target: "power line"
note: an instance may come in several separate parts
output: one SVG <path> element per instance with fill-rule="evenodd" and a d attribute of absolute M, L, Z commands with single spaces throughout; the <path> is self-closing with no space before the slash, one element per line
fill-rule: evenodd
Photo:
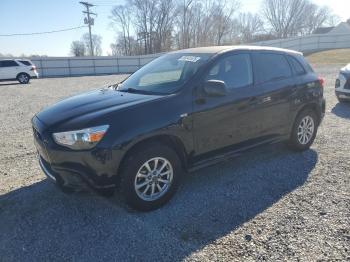
<path fill-rule="evenodd" d="M 28 33 L 24 33 L 6 34 L 0 34 L 0 37 L 5 37 L 18 36 L 22 36 L 35 35 L 48 34 L 62 32 L 74 30 L 86 27 L 85 24 L 84 26 L 80 26 L 76 27 L 68 28 L 57 30 L 41 32 Z"/>

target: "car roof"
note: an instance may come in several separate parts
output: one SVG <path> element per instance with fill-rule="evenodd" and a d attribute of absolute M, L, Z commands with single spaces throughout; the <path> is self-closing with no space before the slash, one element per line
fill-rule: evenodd
<path fill-rule="evenodd" d="M 225 52 L 229 51 L 233 51 L 237 50 L 242 51 L 267 51 L 280 52 L 303 55 L 301 54 L 303 53 L 293 50 L 280 48 L 265 46 L 242 45 L 241 45 L 235 45 L 231 46 L 212 46 L 204 47 L 192 48 L 175 51 L 172 53 L 202 53 L 213 54 Z"/>
<path fill-rule="evenodd" d="M 31 62 L 31 60 L 27 59 L 20 59 L 16 58 L 10 59 L 12 58 L 8 58 L 6 59 L 0 59 L 0 61 L 26 61 Z"/>

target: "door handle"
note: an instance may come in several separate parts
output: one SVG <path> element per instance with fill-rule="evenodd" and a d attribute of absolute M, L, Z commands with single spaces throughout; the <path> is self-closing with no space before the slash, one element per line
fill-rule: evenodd
<path fill-rule="evenodd" d="M 271 101 L 271 97 L 269 95 L 268 97 L 264 97 L 261 102 L 264 103 L 270 102 Z"/>

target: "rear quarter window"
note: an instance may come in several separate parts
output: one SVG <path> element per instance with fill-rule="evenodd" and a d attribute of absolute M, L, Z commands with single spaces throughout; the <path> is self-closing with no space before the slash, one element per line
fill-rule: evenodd
<path fill-rule="evenodd" d="M 306 71 L 302 65 L 297 59 L 292 56 L 288 56 L 288 59 L 296 75 L 303 75 L 307 72 Z"/>
<path fill-rule="evenodd" d="M 288 62 L 283 54 L 265 53 L 254 54 L 254 63 L 256 75 L 256 83 L 262 83 L 277 80 L 288 78 L 292 76 L 292 72 L 290 66 Z"/>
<path fill-rule="evenodd" d="M 311 66 L 308 62 L 305 57 L 301 55 L 298 55 L 294 57 L 303 65 L 304 69 L 308 72 L 314 72 L 313 68 Z"/>
<path fill-rule="evenodd" d="M 23 60 L 19 60 L 20 63 L 27 66 L 31 66 L 32 65 L 29 61 Z"/>

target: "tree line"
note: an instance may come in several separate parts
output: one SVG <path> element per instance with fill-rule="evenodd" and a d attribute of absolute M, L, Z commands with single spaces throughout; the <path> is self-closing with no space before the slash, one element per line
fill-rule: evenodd
<path fill-rule="evenodd" d="M 337 16 L 333 15 L 328 7 L 318 5 L 309 0 L 263 0 L 259 13 L 241 12 L 241 3 L 237 0 L 131 0 L 123 5 L 117 5 L 112 8 L 110 16 L 111 23 L 116 33 L 115 42 L 110 45 L 112 55 L 138 55 L 165 52 L 172 50 L 203 46 L 218 45 L 228 45 L 257 42 L 257 41 L 306 35 L 311 33 L 317 28 L 323 26 L 334 26 L 338 21 Z M 81 41 L 73 41 L 71 48 L 72 55 L 85 55 L 89 49 L 88 35 L 84 35 Z M 93 35 L 96 56 L 101 54 L 101 36 Z"/>

